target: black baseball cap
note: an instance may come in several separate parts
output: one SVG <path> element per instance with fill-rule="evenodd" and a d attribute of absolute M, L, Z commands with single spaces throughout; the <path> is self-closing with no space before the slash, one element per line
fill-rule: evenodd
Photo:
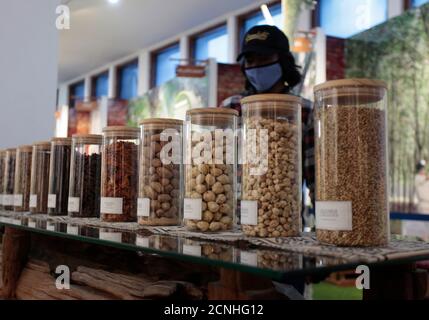
<path fill-rule="evenodd" d="M 241 53 L 237 56 L 237 61 L 239 61 L 246 55 L 250 53 L 263 54 L 268 54 L 266 55 L 282 52 L 290 52 L 290 48 L 289 41 L 287 37 L 280 29 L 275 26 L 267 25 L 261 25 L 252 27 L 245 35 L 242 44 Z"/>

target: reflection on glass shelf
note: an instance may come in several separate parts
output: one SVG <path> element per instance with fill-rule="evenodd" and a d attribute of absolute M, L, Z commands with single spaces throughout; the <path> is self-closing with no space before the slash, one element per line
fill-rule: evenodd
<path fill-rule="evenodd" d="M 147 230 L 120 230 L 112 228 L 88 226 L 83 224 L 76 224 L 66 218 L 62 221 L 51 220 L 45 216 L 26 214 L 14 214 L 0 211 L 0 224 L 51 236 L 71 239 L 79 241 L 115 247 L 121 249 L 131 250 L 148 254 L 154 254 L 169 258 L 179 259 L 192 262 L 257 274 L 264 277 L 279 280 L 283 279 L 293 274 L 307 275 L 321 272 L 326 273 L 342 270 L 351 269 L 362 263 L 355 257 L 329 257 L 318 255 L 293 252 L 257 246 L 245 241 L 213 241 L 174 235 L 156 234 Z"/>

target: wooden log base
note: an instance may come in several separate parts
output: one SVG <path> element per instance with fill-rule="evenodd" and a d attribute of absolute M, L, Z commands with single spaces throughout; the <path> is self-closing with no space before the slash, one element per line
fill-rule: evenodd
<path fill-rule="evenodd" d="M 27 261 L 27 257 L 30 245 L 30 238 L 27 232 L 12 228 L 6 226 L 3 238 L 2 253 L 2 281 L 3 283 L 1 296 L 5 299 L 14 299 L 17 283 L 21 274 L 21 272 Z"/>

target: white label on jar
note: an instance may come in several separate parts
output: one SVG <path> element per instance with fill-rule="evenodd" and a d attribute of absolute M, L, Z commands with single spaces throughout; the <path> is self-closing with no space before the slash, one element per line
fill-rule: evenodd
<path fill-rule="evenodd" d="M 183 248 L 183 254 L 187 255 L 198 256 L 198 257 L 201 256 L 201 246 L 197 245 L 185 245 L 184 243 Z"/>
<path fill-rule="evenodd" d="M 201 220 L 202 218 L 202 199 L 195 199 L 185 198 L 184 201 L 184 219 Z"/>
<path fill-rule="evenodd" d="M 123 214 L 123 198 L 105 197 L 101 197 L 101 202 L 100 209 L 103 214 Z"/>
<path fill-rule="evenodd" d="M 48 197 L 48 208 L 52 208 L 55 209 L 56 207 L 56 194 L 49 194 Z"/>
<path fill-rule="evenodd" d="M 28 223 L 28 227 L 32 228 L 36 228 L 36 221 L 29 221 Z"/>
<path fill-rule="evenodd" d="M 32 208 L 36 208 L 37 206 L 37 195 L 35 194 L 31 194 L 30 196 L 29 207 Z"/>
<path fill-rule="evenodd" d="M 149 239 L 150 238 L 146 237 L 137 236 L 136 241 L 136 245 L 142 247 L 149 248 Z"/>
<path fill-rule="evenodd" d="M 73 212 L 71 213 L 78 212 L 79 212 L 80 198 L 78 197 L 69 197 L 68 200 L 68 212 Z"/>
<path fill-rule="evenodd" d="M 46 229 L 49 231 L 55 231 L 55 224 L 51 223 L 47 223 L 47 225 Z"/>
<path fill-rule="evenodd" d="M 99 237 L 102 241 L 103 240 L 115 242 L 122 242 L 122 233 L 118 232 L 100 232 Z"/>
<path fill-rule="evenodd" d="M 3 197 L 3 205 L 6 206 L 13 206 L 14 204 L 14 195 L 5 194 Z"/>
<path fill-rule="evenodd" d="M 148 198 L 139 198 L 138 201 L 138 216 L 141 217 L 149 217 L 150 211 L 150 199 Z"/>
<path fill-rule="evenodd" d="M 21 207 L 23 206 L 23 195 L 21 194 L 15 194 L 14 197 L 14 206 Z"/>
<path fill-rule="evenodd" d="M 316 229 L 322 230 L 341 231 L 352 231 L 352 201 L 316 201 Z"/>
<path fill-rule="evenodd" d="M 244 264 L 252 266 L 256 266 L 258 265 L 258 261 L 257 254 L 253 252 L 240 251 L 240 261 L 243 265 Z"/>
<path fill-rule="evenodd" d="M 67 234 L 76 235 L 78 235 L 78 226 L 67 225 Z"/>
<path fill-rule="evenodd" d="M 241 208 L 241 219 L 240 221 L 242 225 L 257 225 L 258 223 L 258 205 L 257 201 L 254 201 L 242 200 L 240 204 Z"/>

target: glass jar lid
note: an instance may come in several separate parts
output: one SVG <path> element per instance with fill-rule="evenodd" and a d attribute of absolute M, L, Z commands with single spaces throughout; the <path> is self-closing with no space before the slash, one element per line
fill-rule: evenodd
<path fill-rule="evenodd" d="M 90 134 L 74 134 L 72 137 L 74 143 L 81 144 L 90 144 L 101 145 L 102 143 L 102 135 Z"/>
<path fill-rule="evenodd" d="M 32 152 L 33 146 L 31 145 L 22 145 L 18 147 L 17 150 L 17 151 L 22 152 Z"/>
<path fill-rule="evenodd" d="M 279 109 L 285 109 L 292 110 L 301 107 L 302 101 L 302 97 L 286 94 L 259 94 L 246 97 L 241 100 L 243 110 L 250 111 L 270 112 L 275 111 Z"/>
<path fill-rule="evenodd" d="M 145 128 L 154 129 L 165 129 L 171 127 L 175 128 L 173 127 L 183 126 L 184 122 L 182 120 L 166 118 L 154 118 L 150 119 L 147 119 L 141 120 L 139 124 L 143 126 L 145 126 Z"/>
<path fill-rule="evenodd" d="M 126 139 L 134 139 L 138 138 L 140 131 L 140 129 L 136 127 L 120 126 L 111 126 L 103 128 L 103 133 L 105 137 L 114 137 Z"/>
<path fill-rule="evenodd" d="M 65 137 L 67 138 L 60 137 L 56 137 L 51 139 L 51 142 L 56 145 L 64 145 L 68 146 L 71 145 L 72 141 L 72 138 Z"/>
<path fill-rule="evenodd" d="M 340 80 L 334 80 L 315 86 L 314 91 L 316 96 L 317 96 L 323 100 L 325 104 L 336 105 L 363 105 L 375 103 L 383 99 L 386 94 L 387 85 L 384 81 L 369 79 L 344 79 Z"/>
<path fill-rule="evenodd" d="M 36 147 L 43 150 L 50 150 L 51 146 L 51 142 L 49 141 L 41 141 L 33 143 L 33 147 Z"/>

